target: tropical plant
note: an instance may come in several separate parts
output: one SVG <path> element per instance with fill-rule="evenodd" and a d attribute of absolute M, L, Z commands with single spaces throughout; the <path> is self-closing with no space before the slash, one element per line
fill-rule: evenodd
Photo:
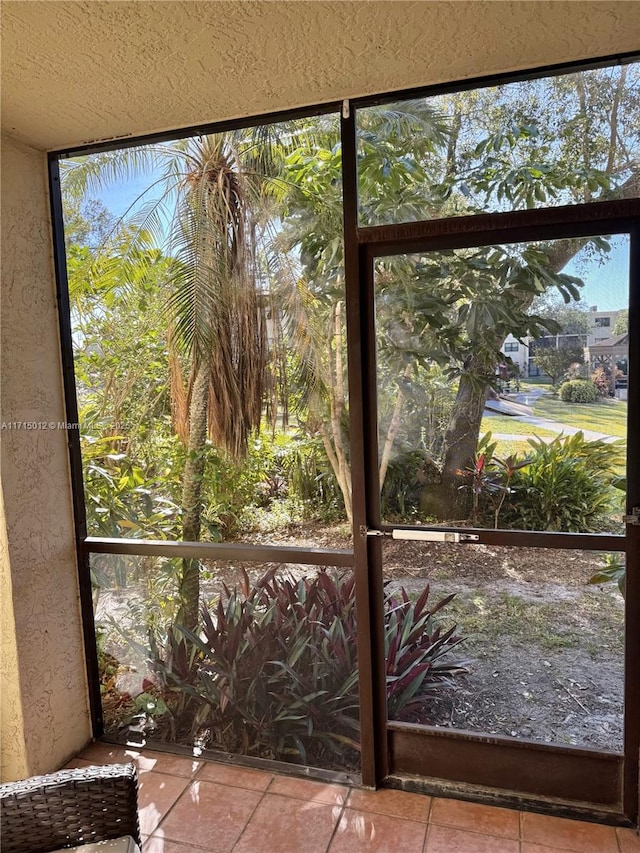
<path fill-rule="evenodd" d="M 421 516 L 423 492 L 427 486 L 439 478 L 439 470 L 430 453 L 424 449 L 414 449 L 400 445 L 389 463 L 381 494 L 381 512 L 385 521 L 406 520 Z"/>
<path fill-rule="evenodd" d="M 243 570 L 241 583 L 224 591 L 211 608 L 204 608 L 202 634 L 171 624 L 166 633 L 154 631 L 146 654 L 152 674 L 144 683 L 144 693 L 155 698 L 148 722 L 158 736 L 200 744 L 227 751 L 310 763 L 331 764 L 339 754 L 342 764 L 358 751 L 358 671 L 356 652 L 355 582 L 353 574 L 333 574 L 323 569 L 309 578 L 280 577 L 273 568 L 253 584 Z M 437 691 L 451 687 L 465 664 L 452 658 L 451 652 L 461 641 L 453 626 L 444 631 L 438 614 L 454 597 L 449 596 L 430 607 L 428 587 L 415 600 L 403 590 L 385 589 L 385 643 L 389 713 L 393 716 L 418 714 L 428 719 L 428 702 Z M 156 709 L 166 702 L 166 713 L 161 720 Z M 140 653 L 140 642 L 130 638 Z"/>
<path fill-rule="evenodd" d="M 455 625 L 444 631 L 434 618 L 437 613 L 454 599 L 454 595 L 447 596 L 432 607 L 427 607 L 431 588 L 427 585 L 417 599 L 413 600 L 403 587 L 394 593 L 388 588 L 385 595 L 385 641 L 387 706 L 390 719 L 414 718 L 417 711 L 421 722 L 429 722 L 429 701 L 445 687 L 452 687 L 456 676 L 466 671 L 465 662 L 452 660 L 449 653 L 464 639 L 457 635 Z"/>
<path fill-rule="evenodd" d="M 624 556 L 613 553 L 605 555 L 604 564 L 588 581 L 589 584 L 603 585 L 604 584 L 616 583 L 621 595 L 625 598 L 626 578 L 626 566 Z"/>
<path fill-rule="evenodd" d="M 133 232 L 130 252 L 115 258 L 110 270 L 127 281 L 139 279 L 146 260 L 139 247 L 167 244 L 172 263 L 166 269 L 164 322 L 168 332 L 174 427 L 186 447 L 181 496 L 182 539 L 199 540 L 202 525 L 203 483 L 208 453 L 207 434 L 218 448 L 240 458 L 245 453 L 249 434 L 260 425 L 265 390 L 266 340 L 265 301 L 259 290 L 256 256 L 257 223 L 269 181 L 278 171 L 278 160 L 268 138 L 257 149 L 257 134 L 228 133 L 206 136 L 161 146 L 130 149 L 70 164 L 65 175 L 65 184 L 70 187 L 102 185 L 111 178 L 138 171 L 162 175 L 155 183 L 149 201 L 142 205 L 126 227 Z M 182 622 L 195 628 L 199 603 L 198 563 L 185 559 L 181 571 Z"/>
<path fill-rule="evenodd" d="M 494 456 L 491 462 L 493 467 L 497 469 L 498 478 L 497 487 L 488 493 L 493 505 L 493 521 L 495 530 L 499 528 L 499 524 L 500 514 L 505 503 L 512 493 L 512 484 L 517 472 L 527 467 L 531 461 L 529 458 L 521 459 L 515 454 L 511 454 L 505 458 Z"/>
<path fill-rule="evenodd" d="M 531 447 L 528 464 L 516 472 L 511 479 L 512 489 L 508 506 L 509 526 L 524 529 L 575 532 L 590 532 L 599 530 L 613 504 L 613 482 L 617 467 L 621 461 L 620 443 L 611 444 L 601 441 L 587 441 L 580 431 L 570 437 L 558 436 L 549 442 L 535 438 L 527 440 Z"/>
<path fill-rule="evenodd" d="M 492 433 L 489 431 L 483 435 L 478 443 L 477 452 L 473 464 L 465 472 L 467 481 L 458 488 L 470 490 L 472 498 L 471 507 L 471 519 L 474 523 L 478 520 L 481 497 L 501 490 L 500 484 L 496 480 L 495 474 L 491 467 L 498 441 L 493 441 Z"/>

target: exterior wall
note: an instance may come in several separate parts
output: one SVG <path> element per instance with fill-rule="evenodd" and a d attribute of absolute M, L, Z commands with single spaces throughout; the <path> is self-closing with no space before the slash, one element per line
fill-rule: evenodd
<path fill-rule="evenodd" d="M 587 346 L 592 346 L 614 337 L 614 329 L 617 318 L 620 312 L 613 309 L 613 311 L 589 311 L 589 324 Z M 608 325 L 604 325 L 608 322 Z"/>
<path fill-rule="evenodd" d="M 76 568 L 70 482 L 65 430 L 2 429 L 0 478 L 5 512 L 0 527 L 6 530 L 2 577 L 2 643 L 3 743 L 3 777 L 10 779 L 50 771 L 60 766 L 91 738 Z M 3 137 L 2 158 L 1 422 L 61 422 L 65 420 L 50 229 L 45 155 Z"/>
<path fill-rule="evenodd" d="M 0 489 L 0 677 L 2 688 L 0 692 L 0 779 L 15 779 L 27 774 L 27 764 L 18 659 L 17 642 L 13 609 L 13 595 L 8 553 L 8 548 L 2 494 Z"/>
<path fill-rule="evenodd" d="M 502 346 L 502 351 L 506 356 L 510 357 L 513 363 L 519 367 L 521 377 L 528 375 L 529 354 L 528 337 L 525 337 L 521 342 L 509 333 Z M 510 349 L 517 344 L 517 350 Z"/>

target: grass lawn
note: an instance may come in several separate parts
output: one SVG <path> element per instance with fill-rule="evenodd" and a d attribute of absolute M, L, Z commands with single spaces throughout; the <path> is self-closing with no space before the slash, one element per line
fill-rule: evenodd
<path fill-rule="evenodd" d="M 591 430 L 621 438 L 626 438 L 627 403 L 622 401 L 604 401 L 591 404 L 571 404 L 562 402 L 559 398 L 548 396 L 543 396 L 536 401 L 533 407 L 534 415 L 547 418 L 560 423 L 564 423 L 579 429 Z"/>
<path fill-rule="evenodd" d="M 525 380 L 521 380 L 520 385 L 520 391 L 525 392 L 534 388 L 544 387 L 551 388 L 552 382 L 550 378 L 545 376 L 541 376 L 539 377 L 529 377 Z"/>
<path fill-rule="evenodd" d="M 553 437 L 556 433 L 516 419 L 505 415 L 485 415 L 481 424 L 481 434 L 489 431 L 494 434 L 499 433 L 528 436 L 535 435 L 542 437 Z"/>
<path fill-rule="evenodd" d="M 508 637 L 509 642 L 538 646 L 545 650 L 583 647 L 596 661 L 604 643 L 622 654 L 621 609 L 615 595 L 604 595 L 589 590 L 568 610 L 566 600 L 554 601 L 539 594 L 539 601 L 504 591 L 497 594 L 480 588 L 468 592 L 458 593 L 449 609 L 459 625 L 461 633 L 480 637 L 484 640 L 500 642 L 500 638 Z"/>
<path fill-rule="evenodd" d="M 526 457 L 531 450 L 531 446 L 529 445 L 527 440 L 524 438 L 518 441 L 512 440 L 506 440 L 498 439 L 495 452 L 495 456 L 503 459 L 511 455 L 517 455 L 520 457 Z"/>

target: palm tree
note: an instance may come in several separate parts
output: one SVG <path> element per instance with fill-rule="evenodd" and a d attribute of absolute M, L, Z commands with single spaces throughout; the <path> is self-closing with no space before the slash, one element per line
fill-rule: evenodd
<path fill-rule="evenodd" d="M 244 455 L 249 435 L 261 421 L 267 348 L 264 309 L 256 277 L 254 202 L 234 136 L 221 134 L 194 140 L 188 150 L 188 159 L 174 230 L 175 273 L 168 310 L 174 425 L 187 449 L 182 495 L 182 515 L 183 539 L 196 542 L 201 534 L 202 484 L 205 471 L 207 434 L 216 446 L 226 449 L 234 458 Z M 179 583 L 181 605 L 177 620 L 191 629 L 197 625 L 199 601 L 199 561 L 185 558 Z"/>
<path fill-rule="evenodd" d="M 268 190 L 268 182 L 254 170 L 258 163 L 276 168 L 273 143 L 262 142 L 262 161 L 255 157 L 255 140 L 238 132 L 210 135 L 166 145 L 125 150 L 68 163 L 63 176 L 66 190 L 77 193 L 119 178 L 148 173 L 155 179 L 138 201 L 136 214 L 122 219 L 131 235 L 131 251 L 102 262 L 102 280 L 117 271 L 118 279 L 139 280 L 146 255 L 139 246 L 167 244 L 171 259 L 165 284 L 168 294 L 165 311 L 168 335 L 174 427 L 186 447 L 181 506 L 183 540 L 196 541 L 200 538 L 202 514 L 202 490 L 207 454 L 207 438 L 237 459 L 245 453 L 249 434 L 260 425 L 264 395 L 267 351 L 264 295 L 260 288 L 256 258 L 257 219 Z M 180 601 L 178 621 L 191 629 L 197 625 L 199 601 L 199 561 L 184 559 L 178 581 Z"/>

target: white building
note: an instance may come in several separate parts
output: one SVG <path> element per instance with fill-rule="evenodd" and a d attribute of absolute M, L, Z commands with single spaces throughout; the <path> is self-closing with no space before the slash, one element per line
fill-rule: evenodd
<path fill-rule="evenodd" d="M 589 312 L 589 324 L 587 338 L 587 346 L 594 346 L 615 336 L 613 332 L 620 311 L 598 311 L 594 305 Z"/>

